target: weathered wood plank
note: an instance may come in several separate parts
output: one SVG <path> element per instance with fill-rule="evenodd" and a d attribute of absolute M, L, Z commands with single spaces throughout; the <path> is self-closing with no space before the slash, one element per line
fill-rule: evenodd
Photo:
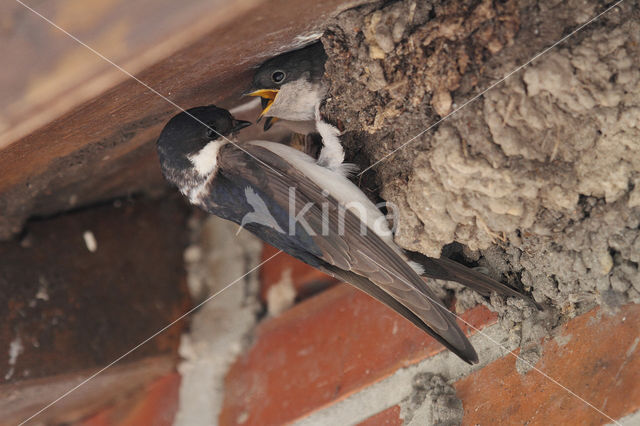
<path fill-rule="evenodd" d="M 0 149 L 117 83 L 125 80 L 127 76 L 94 53 L 16 1 L 9 1 L 0 6 L 5 31 L 0 34 L 0 56 L 11 59 L 11 67 L 5 68 L 0 76 Z M 134 74 L 199 38 L 226 19 L 232 19 L 263 0 L 243 0 L 232 2 L 221 0 L 208 1 L 200 0 L 177 2 L 170 0 L 96 0 L 88 2 L 81 0 L 26 1 L 24 3 L 114 62 Z"/>
<path fill-rule="evenodd" d="M 6 237 L 18 231 L 26 217 L 60 211 L 70 207 L 114 196 L 162 188 L 152 144 L 164 123 L 177 109 L 132 79 L 124 78 L 108 66 L 101 72 L 98 64 L 85 65 L 81 74 L 69 71 L 75 67 L 57 64 L 65 70 L 53 75 L 53 84 L 46 76 L 42 87 L 63 87 L 67 77 L 74 85 L 72 107 L 55 119 L 60 110 L 37 124 L 42 126 L 5 147 L 0 153 L 0 212 L 0 236 Z M 112 45 L 107 35 L 121 25 L 127 35 L 142 20 L 153 35 L 145 37 L 145 30 L 137 35 L 113 36 L 121 48 L 106 51 L 122 61 L 143 81 L 184 108 L 212 103 L 230 107 L 241 102 L 239 94 L 247 85 L 253 67 L 269 56 L 303 42 L 303 38 L 319 31 L 330 16 L 361 1 L 344 2 L 337 0 L 318 2 L 313 0 L 235 1 L 206 2 L 208 9 L 192 6 L 200 17 L 192 26 L 184 23 L 185 18 L 178 19 L 177 31 L 171 13 L 177 3 L 167 1 L 156 7 L 162 12 L 153 11 L 146 0 L 124 17 L 122 11 L 134 6 L 104 1 L 103 10 L 90 10 L 67 18 L 67 27 L 77 30 L 81 38 L 89 34 L 98 47 Z M 53 58 L 72 55 L 77 47 L 68 44 L 69 40 L 33 15 L 11 8 L 25 24 L 12 35 L 12 40 L 49 37 L 68 48 L 58 47 Z M 50 91 L 44 108 L 51 108 L 51 98 L 67 92 L 67 88 L 59 91 Z M 26 115 L 15 112 L 9 128 L 15 128 Z M 46 3 L 37 5 L 45 14 L 58 8 Z M 28 32 L 39 25 L 46 35 Z M 208 31 L 197 28 L 203 20 L 209 24 Z M 164 26 L 172 29 L 167 36 L 157 28 Z M 156 53 L 151 54 L 140 48 L 145 46 Z M 146 12 L 156 17 L 146 21 Z M 13 45 L 13 56 L 21 56 Z M 8 91 L 3 83 L 2 93 L 17 93 Z M 158 15 L 169 15 L 168 22 Z M 192 33 L 200 34 L 194 42 Z M 46 50 L 47 43 L 37 45 Z M 94 87 L 86 93 L 84 87 Z"/>

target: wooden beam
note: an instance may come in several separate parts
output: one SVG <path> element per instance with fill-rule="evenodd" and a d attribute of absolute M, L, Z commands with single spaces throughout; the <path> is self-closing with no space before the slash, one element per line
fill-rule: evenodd
<path fill-rule="evenodd" d="M 3 75 L 2 92 L 9 100 L 0 105 L 3 125 L 0 156 L 0 212 L 0 238 L 19 231 L 26 217 L 51 213 L 110 197 L 163 188 L 152 144 L 165 121 L 178 110 L 164 99 L 103 61 L 31 12 L 16 4 L 8 7 L 9 27 L 1 53 L 18 64 L 16 72 Z M 180 3 L 169 1 L 141 0 L 137 2 L 102 0 L 90 8 L 78 0 L 59 0 L 35 5 L 36 9 L 110 57 L 162 95 L 184 108 L 213 103 L 229 108 L 242 102 L 239 93 L 248 86 L 252 68 L 271 55 L 296 47 L 318 35 L 330 17 L 363 1 L 265 0 L 203 1 Z"/>

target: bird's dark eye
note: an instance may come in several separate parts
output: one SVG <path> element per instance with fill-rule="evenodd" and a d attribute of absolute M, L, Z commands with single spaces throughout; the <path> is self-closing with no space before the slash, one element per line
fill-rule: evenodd
<path fill-rule="evenodd" d="M 282 82 L 285 78 L 286 74 L 282 71 L 278 70 L 273 72 L 272 76 L 271 76 L 274 83 L 278 83 Z"/>
<path fill-rule="evenodd" d="M 216 139 L 219 135 L 216 131 L 211 128 L 208 128 L 207 131 L 207 137 L 213 140 L 214 139 Z"/>

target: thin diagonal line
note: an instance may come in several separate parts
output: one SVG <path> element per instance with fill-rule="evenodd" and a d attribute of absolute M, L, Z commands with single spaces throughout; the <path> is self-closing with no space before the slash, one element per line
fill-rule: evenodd
<path fill-rule="evenodd" d="M 49 408 L 118 362 L 175 324 L 258 268 L 271 260 L 283 251 L 279 251 L 196 306 L 169 324 L 152 335 L 106 366 L 95 373 L 25 420 L 20 425 L 24 424 Z M 360 175 L 387 158 L 441 122 L 455 114 L 467 105 L 474 101 L 509 77 L 523 68 L 599 18 L 624 1 L 620 0 L 618 2 L 535 56 L 526 63 L 520 66 L 459 107 L 382 158 L 361 172 Z M 215 130 L 157 91 L 97 51 L 21 1 L 15 0 L 20 4 L 92 52 L 172 105 L 226 140 L 264 165 L 264 163 Z M 621 424 L 607 415 L 584 399 L 552 378 L 525 359 L 521 358 L 492 338 L 457 315 L 452 313 L 457 318 L 497 345 L 506 350 L 510 354 L 524 362 L 532 368 L 557 385 L 616 424 Z M 398 278 L 404 280 L 371 259 L 376 264 Z M 434 303 L 445 309 L 447 309 L 438 302 L 425 295 Z M 368 256 L 361 252 L 364 256 Z"/>
<path fill-rule="evenodd" d="M 87 383 L 106 370 L 114 365 L 169 328 L 186 317 L 242 279 L 279 255 L 282 251 L 280 250 L 270 257 L 248 271 L 194 307 L 189 310 L 173 321 L 147 338 L 113 361 L 84 380 L 44 407 L 20 423 L 19 426 L 23 425 L 63 399 L 76 390 Z"/>
<path fill-rule="evenodd" d="M 58 25 L 29 6 L 24 3 L 20 0 L 15 1 L 32 12 L 78 43 L 83 46 L 102 59 L 110 64 L 129 77 L 133 79 L 144 87 L 164 100 L 176 108 L 218 135 L 257 161 L 273 171 L 279 176 L 281 176 L 281 174 L 270 166 L 254 156 L 236 143 L 224 136 L 215 129 L 211 127 L 159 92 L 114 62 Z"/>
<path fill-rule="evenodd" d="M 580 396 L 538 368 L 530 362 L 516 354 L 484 332 L 471 324 L 458 315 L 449 310 L 439 301 L 434 300 L 434 299 L 422 292 L 419 293 L 435 304 L 451 314 L 484 337 L 506 351 L 517 359 L 525 363 L 544 377 L 561 388 L 611 421 L 621 426 L 621 423 L 614 419 Z M 385 271 L 403 282 L 411 288 L 416 288 L 408 282 L 405 278 L 399 276 L 395 273 L 379 263 L 358 249 L 358 252 L 367 258 Z"/>
<path fill-rule="evenodd" d="M 481 92 L 465 102 L 461 105 L 410 139 L 399 147 L 393 150 L 366 168 L 357 175 L 358 177 L 381 162 L 385 160 L 434 127 L 454 115 L 469 104 L 475 101 L 481 97 L 487 92 L 506 80 L 512 75 L 518 72 L 568 39 L 604 15 L 623 2 L 625 0 L 620 0 L 611 6 L 559 40 L 510 72 L 505 76 L 492 84 Z"/>

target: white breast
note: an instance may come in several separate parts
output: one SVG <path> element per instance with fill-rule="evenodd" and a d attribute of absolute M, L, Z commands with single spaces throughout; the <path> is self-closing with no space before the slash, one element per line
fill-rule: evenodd
<path fill-rule="evenodd" d="M 198 152 L 189 156 L 189 160 L 191 161 L 199 175 L 204 177 L 207 176 L 216 170 L 217 164 L 217 158 L 220 148 L 228 142 L 225 140 L 216 140 L 209 143 Z"/>
<path fill-rule="evenodd" d="M 325 94 L 323 87 L 319 84 L 313 84 L 303 79 L 299 79 L 290 83 L 284 84 L 280 89 L 269 110 L 267 115 L 276 117 L 287 120 L 298 121 L 314 120 L 316 106 L 319 105 Z"/>

